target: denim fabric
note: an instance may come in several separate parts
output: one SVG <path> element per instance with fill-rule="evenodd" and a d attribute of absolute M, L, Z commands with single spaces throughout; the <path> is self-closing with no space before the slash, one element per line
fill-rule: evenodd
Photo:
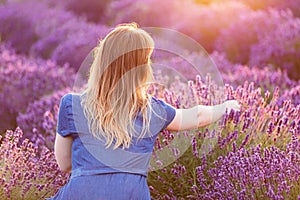
<path fill-rule="evenodd" d="M 151 109 L 147 109 L 150 117 L 150 122 L 149 131 L 143 138 L 139 138 L 142 129 L 143 121 L 141 114 L 139 112 L 134 122 L 134 127 L 135 133 L 129 148 L 121 148 L 114 149 L 111 147 L 105 149 L 105 139 L 101 140 L 94 138 L 90 132 L 87 119 L 84 115 L 81 103 L 82 94 L 67 94 L 61 99 L 58 120 L 57 133 L 64 137 L 69 135 L 73 137 L 72 152 L 72 169 L 70 181 L 63 187 L 58 192 L 55 196 L 49 199 L 101 199 L 105 200 L 116 199 L 150 199 L 150 195 L 147 183 L 147 173 L 155 141 L 159 132 L 166 128 L 173 119 L 175 115 L 175 109 L 171 106 L 158 99 L 151 98 Z"/>

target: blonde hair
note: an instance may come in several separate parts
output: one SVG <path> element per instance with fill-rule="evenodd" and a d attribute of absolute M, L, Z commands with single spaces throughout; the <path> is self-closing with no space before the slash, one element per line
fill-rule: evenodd
<path fill-rule="evenodd" d="M 131 143 L 134 131 L 134 120 L 138 112 L 141 112 L 143 119 L 143 127 L 142 132 L 138 137 L 143 137 L 149 129 L 150 116 L 147 113 L 147 108 L 150 107 L 149 101 L 150 99 L 146 92 L 146 82 L 153 79 L 150 57 L 153 51 L 154 46 L 154 42 L 150 35 L 145 31 L 141 29 L 134 23 L 122 24 L 113 29 L 99 44 L 95 50 L 94 60 L 91 66 L 87 86 L 83 94 L 83 98 L 81 102 L 84 110 L 84 113 L 88 120 L 89 127 L 94 137 L 106 140 L 106 147 L 110 146 L 114 143 L 114 149 L 121 146 L 128 148 Z"/>

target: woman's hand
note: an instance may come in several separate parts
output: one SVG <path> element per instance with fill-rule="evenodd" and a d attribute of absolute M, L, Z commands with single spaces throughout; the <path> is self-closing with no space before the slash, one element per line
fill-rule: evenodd
<path fill-rule="evenodd" d="M 226 109 L 227 107 L 227 109 L 229 113 L 231 109 L 235 111 L 240 111 L 240 107 L 241 107 L 236 100 L 227 100 L 225 103 Z"/>

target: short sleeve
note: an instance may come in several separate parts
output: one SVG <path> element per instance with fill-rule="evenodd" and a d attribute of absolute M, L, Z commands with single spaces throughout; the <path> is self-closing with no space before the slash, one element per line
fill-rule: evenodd
<path fill-rule="evenodd" d="M 159 108 L 163 110 L 164 115 L 163 117 L 164 123 L 162 129 L 163 130 L 172 122 L 176 114 L 176 109 L 172 106 L 169 104 L 168 104 L 161 100 L 154 98 L 152 99 L 158 104 Z"/>
<path fill-rule="evenodd" d="M 59 134 L 64 137 L 76 132 L 72 111 L 72 96 L 71 94 L 67 94 L 61 98 L 58 115 L 58 119 L 56 131 Z"/>

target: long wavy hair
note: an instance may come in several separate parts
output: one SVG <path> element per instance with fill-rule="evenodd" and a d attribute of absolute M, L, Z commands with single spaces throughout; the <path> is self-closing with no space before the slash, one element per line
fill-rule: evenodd
<path fill-rule="evenodd" d="M 83 107 L 85 116 L 87 117 L 90 129 L 94 137 L 101 139 L 105 139 L 107 148 L 113 144 L 114 149 L 118 147 L 128 148 L 131 144 L 132 138 L 135 133 L 134 128 L 134 121 L 138 112 L 142 112 L 143 126 L 142 132 L 138 136 L 143 137 L 149 129 L 150 117 L 146 110 L 151 106 L 149 102 L 150 98 L 147 94 L 147 82 L 153 80 L 153 75 L 150 58 L 154 48 L 154 42 L 151 36 L 145 31 L 139 28 L 135 22 L 129 24 L 120 24 L 109 33 L 99 44 L 95 49 L 94 60 L 90 69 L 88 82 L 86 88 L 83 93 L 83 97 L 81 103 Z"/>

